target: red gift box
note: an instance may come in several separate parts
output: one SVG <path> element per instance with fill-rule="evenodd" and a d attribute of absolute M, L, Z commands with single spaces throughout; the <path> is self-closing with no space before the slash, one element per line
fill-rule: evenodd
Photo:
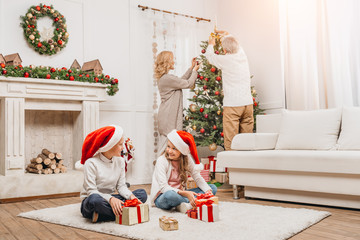
<path fill-rule="evenodd" d="M 210 170 L 209 169 L 205 170 L 206 169 L 200 171 L 200 175 L 203 177 L 206 182 L 209 182 L 210 180 L 210 175 L 209 177 L 210 173 Z"/>

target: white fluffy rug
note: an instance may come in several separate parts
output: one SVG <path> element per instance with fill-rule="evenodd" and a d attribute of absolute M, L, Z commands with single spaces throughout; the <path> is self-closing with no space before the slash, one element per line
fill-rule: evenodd
<path fill-rule="evenodd" d="M 80 203 L 53 208 L 42 209 L 19 214 L 19 216 L 83 229 L 125 237 L 136 239 L 145 239 L 149 240 L 154 239 L 195 239 L 199 240 L 218 239 L 257 240 L 280 240 L 288 238 L 316 223 L 331 214 L 328 212 L 306 209 L 284 208 L 241 203 L 225 202 L 220 202 L 220 222 L 208 223 L 187 217 L 187 215 L 176 212 L 163 211 L 157 208 L 150 208 L 150 222 L 129 226 L 119 225 L 113 222 L 98 223 L 94 224 L 81 216 L 80 209 Z M 173 217 L 177 219 L 179 223 L 179 231 L 163 231 L 159 226 L 159 217 L 164 215 Z"/>

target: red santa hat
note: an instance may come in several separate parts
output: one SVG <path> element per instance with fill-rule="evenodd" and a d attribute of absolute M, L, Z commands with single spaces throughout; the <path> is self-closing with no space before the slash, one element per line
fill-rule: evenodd
<path fill-rule="evenodd" d="M 100 128 L 88 134 L 84 141 L 83 145 L 82 150 L 81 164 L 84 164 L 86 160 L 92 157 L 98 152 L 105 152 L 109 150 L 113 147 L 119 142 L 123 135 L 123 130 L 120 126 L 113 125 Z"/>
<path fill-rule="evenodd" d="M 203 168 L 203 164 L 201 164 L 198 157 L 196 145 L 193 136 L 189 133 L 185 131 L 178 131 L 174 129 L 167 136 L 168 138 L 174 145 L 183 155 L 187 155 L 191 154 L 191 155 L 195 162 L 196 166 L 195 168 L 198 170 L 202 170 Z"/>

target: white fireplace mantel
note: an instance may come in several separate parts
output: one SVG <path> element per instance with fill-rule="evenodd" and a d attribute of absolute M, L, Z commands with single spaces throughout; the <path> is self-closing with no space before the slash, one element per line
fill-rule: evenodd
<path fill-rule="evenodd" d="M 1 102 L 0 109 L 0 174 L 5 176 L 24 175 L 25 157 L 25 110 L 42 110 L 65 111 L 75 111 L 80 112 L 79 116 L 74 123 L 74 132 L 77 133 L 74 140 L 74 150 L 72 154 L 74 159 L 80 159 L 82 142 L 86 135 L 99 127 L 99 103 L 105 101 L 106 91 L 106 86 L 99 83 L 75 82 L 71 81 L 8 77 L 0 76 L 0 98 Z"/>

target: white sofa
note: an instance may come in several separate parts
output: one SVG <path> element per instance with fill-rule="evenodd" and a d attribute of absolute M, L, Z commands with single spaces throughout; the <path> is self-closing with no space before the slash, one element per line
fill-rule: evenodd
<path fill-rule="evenodd" d="M 360 209 L 360 108 L 354 107 L 343 107 L 345 108 L 310 111 L 290 111 L 286 110 L 281 114 L 264 115 L 257 118 L 257 133 L 236 135 L 232 142 L 232 151 L 221 152 L 217 154 L 217 164 L 222 167 L 227 167 L 229 172 L 229 183 L 235 185 L 245 186 L 245 197 L 268 199 L 354 208 Z"/>

